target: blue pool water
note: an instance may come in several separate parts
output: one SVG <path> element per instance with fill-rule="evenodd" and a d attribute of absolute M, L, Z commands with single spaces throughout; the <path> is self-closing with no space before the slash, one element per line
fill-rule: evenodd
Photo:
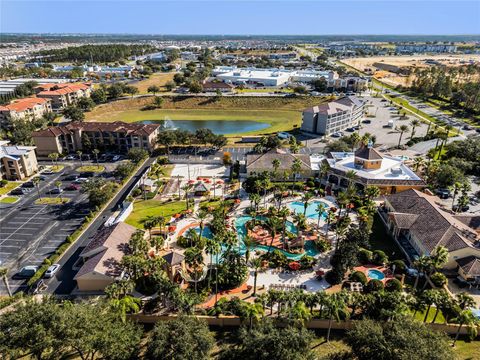
<path fill-rule="evenodd" d="M 308 204 L 306 211 L 306 216 L 309 218 L 314 218 L 318 217 L 318 214 L 316 210 L 318 205 L 322 202 L 325 206 L 325 210 L 328 210 L 328 205 L 325 203 L 321 201 L 313 201 Z M 294 202 L 293 202 L 288 205 L 291 210 L 297 214 L 303 214 L 304 212 L 304 203 L 300 201 L 296 201 Z M 326 214 L 325 213 L 322 217 L 322 218 L 326 218 Z"/>
<path fill-rule="evenodd" d="M 385 277 L 385 275 L 380 271 L 376 269 L 369 269 L 367 273 L 368 277 L 372 279 L 381 280 L 383 280 Z"/>
<path fill-rule="evenodd" d="M 202 237 L 209 238 L 207 239 L 211 239 L 213 238 L 213 234 L 209 226 L 204 226 L 203 232 L 202 233 Z M 200 234 L 200 227 L 196 227 L 192 229 L 198 233 L 196 234 Z"/>

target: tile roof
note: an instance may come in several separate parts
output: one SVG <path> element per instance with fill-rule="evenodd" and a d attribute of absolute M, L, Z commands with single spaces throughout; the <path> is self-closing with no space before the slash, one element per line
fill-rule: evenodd
<path fill-rule="evenodd" d="M 202 84 L 203 89 L 209 88 L 222 89 L 233 89 L 234 87 L 233 85 L 222 82 L 206 82 Z"/>
<path fill-rule="evenodd" d="M 42 90 L 37 95 L 64 95 L 70 93 L 76 92 L 81 90 L 85 90 L 89 89 L 91 85 L 87 83 L 65 83 L 61 84 L 43 84 L 36 87 L 36 89 Z"/>
<path fill-rule="evenodd" d="M 150 135 L 157 130 L 161 126 L 158 124 L 145 124 L 127 123 L 119 121 L 114 122 L 72 122 L 62 126 L 50 127 L 46 129 L 33 132 L 32 137 L 56 137 L 62 134 L 72 134 L 76 131 L 85 131 L 90 132 L 99 131 L 120 132 L 125 133 L 128 135 Z"/>
<path fill-rule="evenodd" d="M 466 256 L 468 257 L 461 258 L 456 260 L 457 264 L 461 267 L 465 274 L 473 277 L 480 276 L 480 258 L 479 258 L 475 256 Z"/>
<path fill-rule="evenodd" d="M 360 107 L 364 105 L 364 101 L 354 96 L 346 96 L 341 98 L 321 104 L 317 106 L 311 107 L 304 110 L 304 112 L 322 113 L 323 114 L 330 115 L 338 113 L 338 112 L 351 110 L 352 108 L 356 108 Z"/>
<path fill-rule="evenodd" d="M 181 254 L 177 252 L 173 251 L 163 256 L 163 258 L 169 265 L 174 266 L 182 263 L 182 261 L 186 258 Z"/>
<path fill-rule="evenodd" d="M 293 154 L 288 152 L 284 152 L 280 150 L 272 150 L 263 154 L 247 154 L 246 166 L 248 170 L 252 171 L 259 170 L 272 169 L 272 161 L 277 158 L 280 162 L 280 170 L 290 170 L 295 159 L 299 159 L 301 163 L 301 170 L 306 171 L 311 170 L 311 165 L 310 156 L 306 154 Z"/>
<path fill-rule="evenodd" d="M 0 106 L 0 111 L 9 111 L 22 112 L 28 109 L 31 109 L 38 105 L 42 105 L 48 102 L 50 100 L 46 99 L 33 97 L 27 97 L 29 98 L 25 98 L 12 101 L 9 105 Z"/>
<path fill-rule="evenodd" d="M 74 278 L 77 278 L 89 273 L 94 272 L 114 277 L 120 275 L 119 263 L 128 250 L 128 243 L 136 228 L 123 222 L 101 229 L 83 250 L 80 255 L 85 261 L 83 265 Z"/>
<path fill-rule="evenodd" d="M 387 196 L 385 200 L 393 207 L 394 211 L 390 213 L 393 218 L 404 226 L 407 225 L 410 232 L 422 245 L 429 254 L 438 246 L 445 246 L 449 251 L 453 251 L 465 248 L 473 247 L 478 238 L 476 234 L 473 230 L 450 214 L 442 210 L 435 202 L 436 197 L 425 194 L 413 189 L 410 189 L 399 193 Z M 415 215 L 415 219 L 413 216 L 405 216 L 405 214 L 411 215 Z"/>
<path fill-rule="evenodd" d="M 354 153 L 355 157 L 367 160 L 379 160 L 383 159 L 383 156 L 375 149 L 373 147 L 361 146 L 361 147 L 357 149 Z"/>

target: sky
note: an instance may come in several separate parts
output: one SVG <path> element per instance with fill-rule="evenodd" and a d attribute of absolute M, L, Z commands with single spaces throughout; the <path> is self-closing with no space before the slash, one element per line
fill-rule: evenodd
<path fill-rule="evenodd" d="M 198 1 L 178 0 L 174 1 L 156 0 L 121 0 L 99 1 L 89 0 L 77 1 L 73 0 L 51 1 L 0 0 L 0 32 L 41 33 L 103 33 L 156 34 L 277 35 L 380 34 L 480 34 L 480 0 L 470 1 L 440 0 L 380 0 L 338 0 L 334 1 L 320 0 L 258 0 L 254 1 L 234 0 Z"/>

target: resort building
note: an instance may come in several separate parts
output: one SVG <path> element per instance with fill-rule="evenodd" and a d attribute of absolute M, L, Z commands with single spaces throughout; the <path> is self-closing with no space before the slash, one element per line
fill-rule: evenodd
<path fill-rule="evenodd" d="M 247 154 L 246 159 L 246 172 L 248 176 L 265 172 L 273 172 L 273 161 L 277 159 L 280 163 L 278 170 L 277 169 L 278 175 L 277 181 L 283 179 L 286 171 L 288 173 L 290 178 L 296 177 L 296 179 L 304 179 L 313 176 L 312 167 L 309 154 L 294 154 L 277 149 L 261 154 Z M 299 160 L 300 170 L 297 174 L 292 174 L 292 166 L 296 160 Z"/>
<path fill-rule="evenodd" d="M 9 141 L 0 141 L 0 179 L 15 180 L 22 180 L 32 175 L 38 171 L 38 165 L 35 153 L 35 146 L 26 146 L 8 145 Z"/>
<path fill-rule="evenodd" d="M 346 96 L 320 105 L 305 109 L 302 115 L 302 121 L 301 130 L 311 133 L 327 136 L 353 126 L 357 125 L 362 121 L 365 111 L 365 102 L 361 99 L 355 96 Z"/>
<path fill-rule="evenodd" d="M 474 228 L 470 226 L 474 217 L 456 216 L 444 211 L 437 202 L 438 198 L 413 189 L 385 197 L 384 207 L 380 212 L 386 221 L 389 230 L 392 235 L 399 243 L 411 261 L 419 256 L 432 254 L 436 247 L 441 246 L 446 247 L 449 252 L 449 259 L 444 268 L 457 271 L 465 280 L 479 277 L 480 253 L 480 240 L 479 233 L 480 227 Z"/>
<path fill-rule="evenodd" d="M 73 122 L 62 126 L 50 127 L 46 129 L 33 132 L 32 137 L 37 148 L 37 154 L 40 156 L 46 156 L 52 152 L 63 153 L 73 153 L 79 150 L 86 151 L 90 151 L 95 148 L 101 150 L 109 150 L 121 152 L 126 152 L 132 148 L 139 148 L 151 151 L 155 148 L 156 142 L 160 127 L 158 124 L 140 124 L 120 122 Z"/>
<path fill-rule="evenodd" d="M 45 114 L 52 112 L 51 101 L 48 99 L 39 98 L 35 97 L 24 98 L 15 100 L 11 102 L 8 105 L 0 106 L 0 125 L 6 124 L 16 120 L 23 119 L 30 120 L 30 121 L 42 118 Z"/>
<path fill-rule="evenodd" d="M 59 111 L 66 107 L 70 105 L 74 105 L 81 98 L 86 97 L 90 97 L 91 91 L 91 84 L 85 83 L 67 83 L 65 84 L 48 84 L 40 85 L 35 88 L 37 92 L 37 97 L 51 100 L 51 106 L 54 111 Z"/>
<path fill-rule="evenodd" d="M 360 92 L 366 90 L 368 86 L 369 81 L 368 79 L 356 76 L 346 76 L 348 77 L 336 78 L 328 81 L 327 86 L 328 90 L 334 90 L 350 92 Z"/>
<path fill-rule="evenodd" d="M 105 227 L 97 233 L 87 246 L 83 250 L 80 255 L 81 266 L 74 278 L 77 282 L 78 290 L 84 292 L 100 292 L 113 282 L 122 278 L 122 271 L 119 265 L 123 257 L 127 253 L 130 237 L 137 231 L 136 227 L 120 222 L 109 227 Z"/>
<path fill-rule="evenodd" d="M 368 186 L 377 186 L 383 194 L 390 194 L 404 191 L 410 189 L 421 189 L 425 187 L 425 183 L 415 172 L 405 165 L 401 159 L 380 154 L 377 150 L 371 147 L 364 146 L 353 152 L 329 152 L 323 162 L 328 166 L 327 177 L 323 181 L 327 188 L 327 192 L 330 191 L 348 187 L 351 180 L 357 188 L 362 189 Z M 349 178 L 353 171 L 355 175 L 354 179 Z"/>

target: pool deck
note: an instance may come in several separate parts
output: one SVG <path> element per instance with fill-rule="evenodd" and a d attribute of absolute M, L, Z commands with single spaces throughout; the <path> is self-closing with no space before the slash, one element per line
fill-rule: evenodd
<path fill-rule="evenodd" d="M 369 280 L 373 279 L 368 276 L 368 271 L 371 270 L 377 270 L 383 273 L 385 277 L 381 280 L 384 284 L 389 280 L 394 278 L 389 269 L 385 267 L 380 266 L 371 264 L 367 265 L 365 265 L 359 266 L 354 268 L 353 271 L 359 271 L 363 272 L 366 276 L 368 280 Z"/>

